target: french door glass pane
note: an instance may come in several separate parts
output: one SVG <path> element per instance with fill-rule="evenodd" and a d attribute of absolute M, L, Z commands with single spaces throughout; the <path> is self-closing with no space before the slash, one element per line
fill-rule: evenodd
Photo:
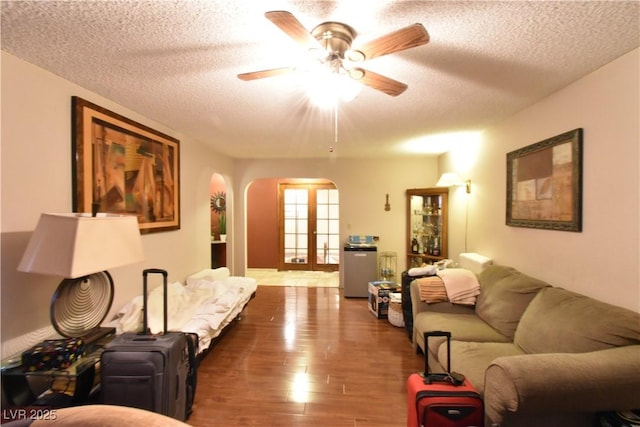
<path fill-rule="evenodd" d="M 285 219 L 284 222 L 284 229 L 285 234 L 295 234 L 296 226 L 296 220 L 294 219 Z"/>
<path fill-rule="evenodd" d="M 329 203 L 329 195 L 328 190 L 325 190 L 321 189 L 317 191 L 316 196 L 316 200 L 318 205 L 324 204 L 325 205 Z"/>
<path fill-rule="evenodd" d="M 308 189 L 294 189 L 288 188 L 284 190 L 284 259 L 285 263 L 308 263 L 308 220 L 309 216 L 308 197 Z"/>
<path fill-rule="evenodd" d="M 337 189 L 318 189 L 316 192 L 316 262 L 319 264 L 339 264 L 339 198 Z"/>
<path fill-rule="evenodd" d="M 307 235 L 304 235 L 298 234 L 296 240 L 297 246 L 298 248 L 306 250 L 308 246 L 308 240 Z"/>
<path fill-rule="evenodd" d="M 330 210 L 329 205 L 322 205 L 318 204 L 316 208 L 316 214 L 318 219 L 325 219 L 329 218 L 329 212 Z"/>
<path fill-rule="evenodd" d="M 295 248 L 295 238 L 296 238 L 295 234 L 285 234 L 284 238 L 285 240 L 285 248 Z"/>
<path fill-rule="evenodd" d="M 322 237 L 322 236 L 328 234 L 329 227 L 328 226 L 328 222 L 326 221 L 319 221 L 321 220 L 317 221 L 317 230 L 318 240 L 319 242 Z"/>

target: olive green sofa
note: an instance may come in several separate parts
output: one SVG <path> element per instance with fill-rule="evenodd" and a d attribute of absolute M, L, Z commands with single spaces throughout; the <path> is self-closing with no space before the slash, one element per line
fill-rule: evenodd
<path fill-rule="evenodd" d="M 481 290 L 475 306 L 464 306 L 447 303 L 426 304 L 420 301 L 419 286 L 415 280 L 410 285 L 413 313 L 413 344 L 429 358 L 431 371 L 443 370 L 446 361 L 446 346 L 443 338 L 430 338 L 426 350 L 423 335 L 425 331 L 443 330 L 452 332 L 451 353 L 452 370 L 464 374 L 484 397 L 486 426 L 515 427 L 542 426 L 550 427 L 595 426 L 597 412 L 640 408 L 640 314 L 550 285 L 507 266 L 492 265 L 477 275 Z"/>

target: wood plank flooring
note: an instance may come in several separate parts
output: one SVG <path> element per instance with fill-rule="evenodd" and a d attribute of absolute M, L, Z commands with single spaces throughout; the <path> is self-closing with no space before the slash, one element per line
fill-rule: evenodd
<path fill-rule="evenodd" d="M 318 288 L 259 286 L 256 296 L 248 305 L 241 318 L 203 360 L 198 371 L 198 382 L 194 410 L 187 423 L 193 426 L 209 426 L 396 427 L 406 426 L 406 380 L 409 374 L 423 369 L 424 359 L 414 352 L 405 329 L 393 326 L 387 320 L 377 319 L 368 311 L 366 299 L 343 298 L 339 288 Z"/>

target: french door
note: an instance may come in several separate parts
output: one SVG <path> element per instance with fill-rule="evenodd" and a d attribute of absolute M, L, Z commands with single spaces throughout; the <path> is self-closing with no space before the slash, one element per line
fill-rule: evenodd
<path fill-rule="evenodd" d="M 309 270 L 332 271 L 338 270 L 340 249 L 339 236 L 339 192 L 333 183 L 279 183 L 278 188 L 279 226 L 280 243 L 279 248 L 279 270 Z"/>

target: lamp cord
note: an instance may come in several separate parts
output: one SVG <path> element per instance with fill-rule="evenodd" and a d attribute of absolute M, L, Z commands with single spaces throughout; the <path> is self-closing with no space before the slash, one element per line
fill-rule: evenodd
<path fill-rule="evenodd" d="M 465 230 L 464 245 L 465 253 L 467 253 L 468 232 L 469 209 L 469 194 L 466 194 L 466 200 L 465 225 Z"/>

